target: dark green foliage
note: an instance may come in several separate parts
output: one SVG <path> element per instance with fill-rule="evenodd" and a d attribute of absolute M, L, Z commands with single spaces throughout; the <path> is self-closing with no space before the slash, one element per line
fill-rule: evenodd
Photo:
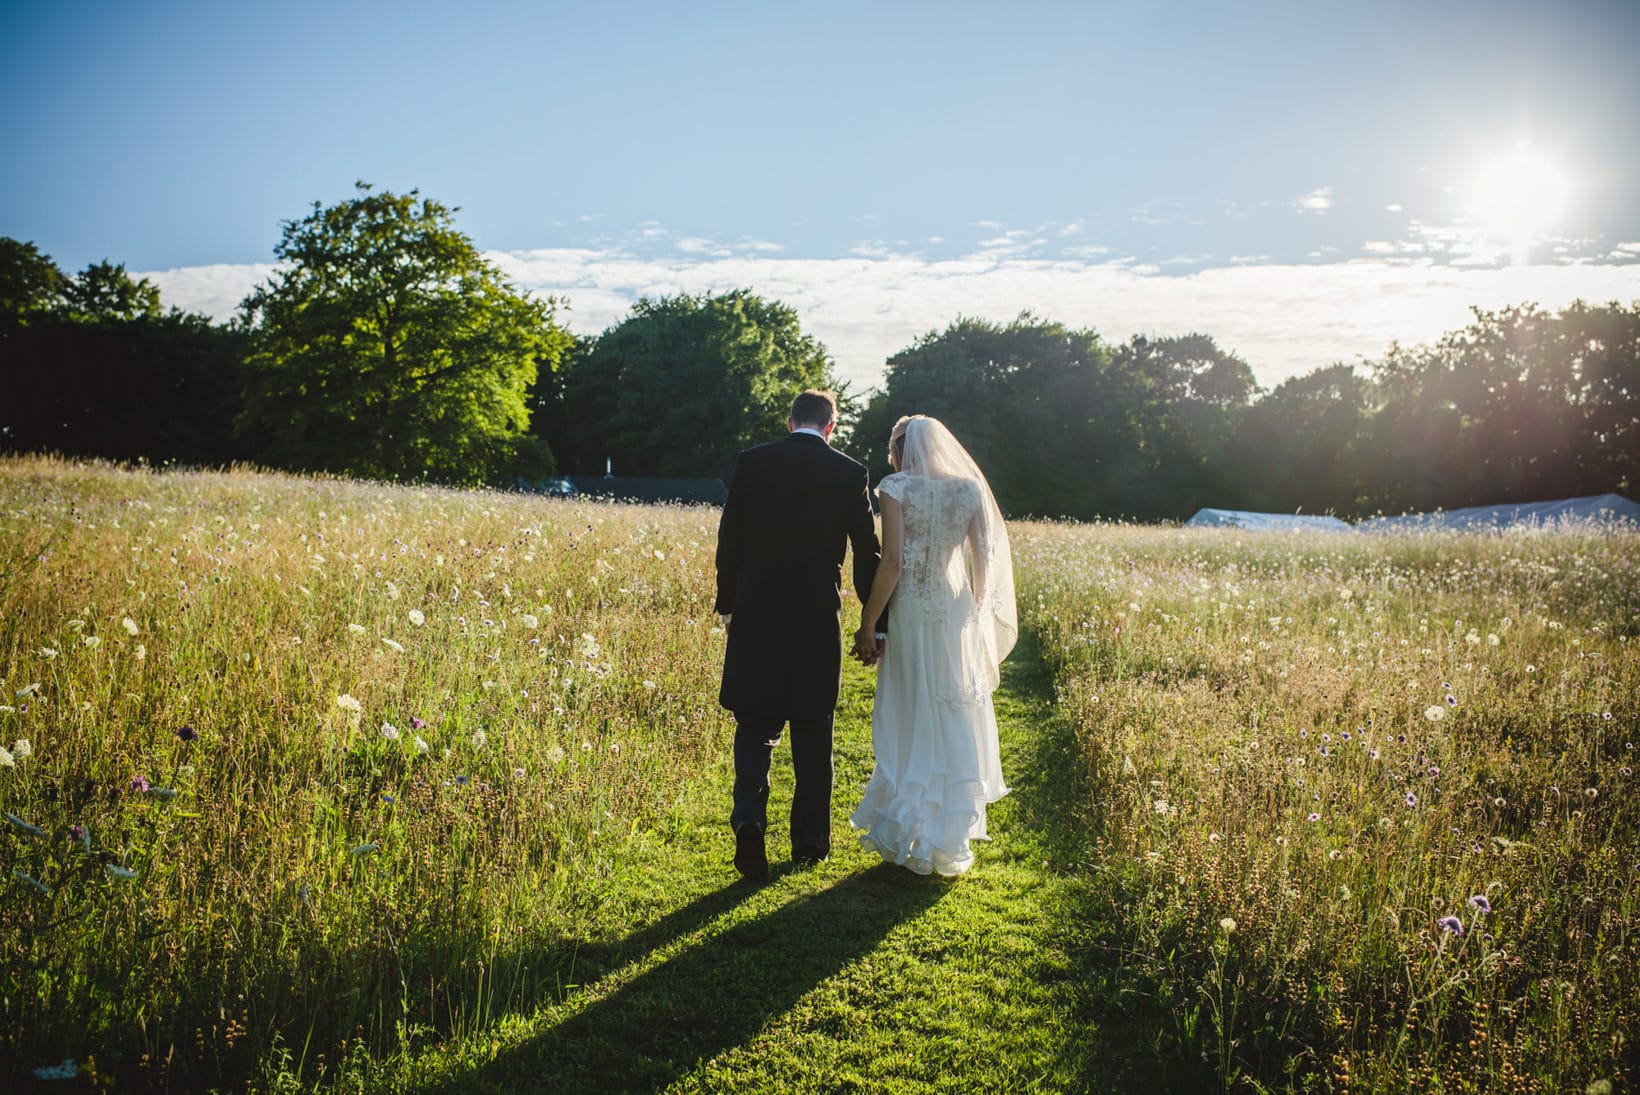
<path fill-rule="evenodd" d="M 555 301 L 533 299 L 514 289 L 452 223 L 452 209 L 410 194 L 376 193 L 361 182 L 357 196 L 287 224 L 276 253 L 283 265 L 273 279 L 246 298 L 242 314 L 251 334 L 245 405 L 238 426 L 268 462 L 297 469 L 342 471 L 365 476 L 476 484 L 551 470 L 551 454 L 530 433 L 525 396 L 542 366 L 554 369 L 570 338 L 554 324 Z"/>
<path fill-rule="evenodd" d="M 133 280 L 122 266 L 100 261 L 71 279 L 31 245 L 0 238 L 0 371 L 7 397 L 0 401 L 0 449 L 192 464 L 225 464 L 243 457 L 230 428 L 238 406 L 244 336 L 236 329 L 213 325 L 205 317 L 175 311 L 162 314 L 158 290 L 147 279 Z"/>
<path fill-rule="evenodd" d="M 625 320 L 603 333 L 566 371 L 562 389 L 568 439 L 575 455 L 574 469 L 594 473 L 603 471 L 608 457 L 618 475 L 727 478 L 737 452 L 782 434 L 792 399 L 804 388 L 834 386 L 830 358 L 821 344 L 801 331 L 795 310 L 742 289 L 711 297 L 686 295 L 639 301 Z"/>

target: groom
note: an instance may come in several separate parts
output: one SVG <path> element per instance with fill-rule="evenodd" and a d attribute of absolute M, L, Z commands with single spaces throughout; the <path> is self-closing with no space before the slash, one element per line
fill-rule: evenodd
<path fill-rule="evenodd" d="M 829 856 L 833 721 L 840 684 L 842 649 L 840 615 L 844 548 L 852 542 L 854 586 L 862 602 L 868 597 L 880 556 L 866 468 L 828 445 L 836 420 L 836 399 L 828 392 L 808 390 L 793 400 L 786 437 L 744 451 L 737 459 L 718 534 L 716 608 L 728 633 L 719 703 L 736 716 L 732 825 L 736 837 L 735 868 L 748 879 L 767 877 L 764 839 L 771 759 L 785 725 L 790 724 L 795 783 L 790 822 L 792 860 L 799 865 L 818 863 Z"/>

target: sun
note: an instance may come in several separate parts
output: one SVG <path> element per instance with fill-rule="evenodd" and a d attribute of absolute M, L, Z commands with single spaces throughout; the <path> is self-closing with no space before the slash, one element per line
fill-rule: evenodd
<path fill-rule="evenodd" d="M 1524 261 L 1533 243 L 1559 220 L 1570 196 L 1570 186 L 1566 175 L 1552 159 L 1531 152 L 1523 144 L 1509 155 L 1497 158 L 1483 165 L 1476 174 L 1469 196 L 1469 210 L 1489 236 L 1507 241 L 1517 261 Z"/>

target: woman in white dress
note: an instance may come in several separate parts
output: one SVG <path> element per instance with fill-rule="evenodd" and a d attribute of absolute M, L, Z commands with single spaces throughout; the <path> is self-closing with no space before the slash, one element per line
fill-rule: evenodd
<path fill-rule="evenodd" d="M 864 658 L 878 656 L 878 678 L 873 714 L 874 771 L 851 821 L 864 847 L 919 874 L 961 875 L 973 865 L 972 840 L 986 839 L 986 805 L 1006 795 L 991 697 L 999 682 L 999 667 L 1018 637 L 1010 547 L 1002 516 L 986 480 L 964 448 L 939 420 L 919 415 L 900 419 L 891 433 L 889 460 L 896 471 L 878 485 L 883 528 L 882 557 L 855 641 L 855 652 Z M 880 654 L 870 621 L 879 619 L 885 606 L 890 608 L 889 634 Z"/>

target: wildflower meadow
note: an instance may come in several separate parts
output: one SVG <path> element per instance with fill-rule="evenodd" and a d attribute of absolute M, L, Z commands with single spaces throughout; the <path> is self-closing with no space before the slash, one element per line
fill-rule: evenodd
<path fill-rule="evenodd" d="M 716 512 L 233 472 L 160 471 L 31 457 L 0 459 L 0 884 L 0 1080 L 45 1090 L 859 1090 L 1616 1091 L 1634 1083 L 1640 1020 L 1640 812 L 1633 789 L 1640 710 L 1640 536 L 1596 527 L 1481 534 L 1255 534 L 1143 526 L 1022 523 L 1013 526 L 1024 636 L 997 699 L 1008 782 L 974 873 L 953 883 L 909 876 L 852 847 L 844 819 L 869 771 L 869 673 L 851 665 L 844 684 L 832 861 L 752 887 L 734 881 L 726 824 L 731 720 L 715 703 L 723 639 L 712 605 Z"/>

